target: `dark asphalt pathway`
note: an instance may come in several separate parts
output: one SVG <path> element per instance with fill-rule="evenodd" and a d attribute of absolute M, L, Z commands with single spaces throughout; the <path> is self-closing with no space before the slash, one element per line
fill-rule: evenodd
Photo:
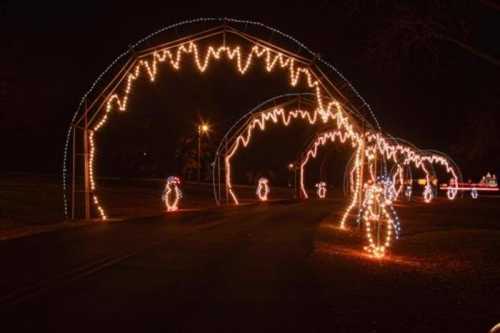
<path fill-rule="evenodd" d="M 343 255 L 328 255 L 317 249 L 332 241 L 357 251 L 362 245 L 357 236 L 324 227 L 334 204 L 330 201 L 249 206 L 236 209 L 180 212 L 172 215 L 61 231 L 0 243 L 0 259 L 3 265 L 0 299 L 3 327 L 14 326 L 16 331 L 41 332 L 109 331 L 216 332 L 357 332 L 442 332 L 483 328 L 490 326 L 492 308 L 471 313 L 468 306 L 461 304 L 460 281 L 451 286 L 439 276 L 417 273 L 412 269 L 380 264 Z"/>

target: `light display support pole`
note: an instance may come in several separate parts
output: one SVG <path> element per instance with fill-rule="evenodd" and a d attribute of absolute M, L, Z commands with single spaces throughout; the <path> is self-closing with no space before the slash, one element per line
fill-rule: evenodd
<path fill-rule="evenodd" d="M 364 142 L 360 150 L 359 165 L 360 170 L 359 171 L 359 177 L 360 177 L 359 181 L 361 188 L 362 189 L 354 189 L 359 191 L 358 206 L 358 211 L 361 211 L 362 206 L 364 198 L 363 197 L 364 178 L 365 154 L 365 145 Z M 366 125 L 365 121 L 363 121 L 362 124 L 363 142 L 365 141 Z M 358 228 L 361 229 L 362 227 L 362 223 L 359 223 Z"/>
<path fill-rule="evenodd" d="M 84 155 L 83 153 L 84 161 L 84 192 L 85 218 L 86 220 L 90 219 L 90 164 L 89 157 L 90 159 L 89 148 L 89 134 L 87 116 L 88 112 L 87 107 L 87 102 L 85 99 L 85 114 L 83 136 L 83 143 Z"/>
<path fill-rule="evenodd" d="M 295 199 L 300 199 L 300 191 L 298 186 L 297 177 L 298 177 L 297 170 L 297 162 L 295 162 L 294 165 L 294 183 Z"/>
<path fill-rule="evenodd" d="M 75 124 L 73 124 L 72 133 L 73 136 L 72 141 L 72 186 L 71 207 L 71 219 L 74 220 L 75 218 L 75 209 L 76 197 L 75 199 L 76 193 L 76 165 L 75 167 L 76 159 L 76 128 Z"/>
<path fill-rule="evenodd" d="M 229 202 L 229 190 L 227 182 L 224 182 L 225 186 L 225 204 L 227 205 Z M 226 138 L 224 145 L 224 155 L 223 153 L 224 159 L 223 158 L 224 162 L 226 160 L 228 148 L 227 147 L 227 140 Z M 224 175 L 227 171 L 227 167 L 225 164 L 224 169 Z"/>
<path fill-rule="evenodd" d="M 201 125 L 198 125 L 198 183 L 202 182 L 201 181 Z"/>

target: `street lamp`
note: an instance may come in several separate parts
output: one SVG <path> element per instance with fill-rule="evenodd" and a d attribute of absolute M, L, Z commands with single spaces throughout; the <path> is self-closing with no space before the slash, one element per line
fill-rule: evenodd
<path fill-rule="evenodd" d="M 297 170 L 296 165 L 293 163 L 289 163 L 288 166 L 289 173 L 288 180 L 288 184 L 290 188 L 292 186 L 292 182 L 290 182 L 290 177 L 293 177 L 293 184 L 295 196 L 297 196 L 298 191 L 297 190 L 296 178 L 297 176 L 296 174 Z"/>
<path fill-rule="evenodd" d="M 206 123 L 202 122 L 202 123 L 198 125 L 198 183 L 202 182 L 201 181 L 201 136 L 204 134 L 208 134 L 208 133 L 210 129 L 209 125 Z"/>

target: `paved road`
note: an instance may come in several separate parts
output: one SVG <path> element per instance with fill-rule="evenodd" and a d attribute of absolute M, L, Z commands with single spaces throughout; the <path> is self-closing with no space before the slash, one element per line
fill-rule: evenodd
<path fill-rule="evenodd" d="M 364 257 L 358 250 L 363 243 L 356 233 L 343 233 L 328 225 L 337 218 L 329 214 L 340 202 L 322 202 L 269 204 L 222 210 L 188 211 L 146 219 L 66 230 L 0 243 L 0 258 L 3 267 L 0 287 L 1 327 L 13 326 L 17 331 L 50 332 L 99 331 L 106 329 L 116 331 L 211 332 L 325 332 L 409 332 L 484 331 L 490 324 L 497 308 L 490 304 L 495 295 L 475 296 L 478 300 L 464 301 L 463 280 L 420 271 L 417 262 L 399 265 L 377 263 Z"/>

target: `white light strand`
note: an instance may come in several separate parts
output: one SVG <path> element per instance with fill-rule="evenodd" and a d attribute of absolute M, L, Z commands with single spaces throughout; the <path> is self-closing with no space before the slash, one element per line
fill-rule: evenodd
<path fill-rule="evenodd" d="M 326 182 L 323 181 L 316 184 L 315 183 L 315 188 L 316 186 L 317 190 L 316 192 L 319 199 L 325 199 L 327 191 Z"/>
<path fill-rule="evenodd" d="M 165 204 L 167 212 L 177 211 L 179 207 L 179 203 L 182 198 L 182 192 L 180 189 L 180 185 L 181 183 L 179 178 L 175 176 L 168 176 L 166 184 L 162 196 L 162 200 Z"/>
<path fill-rule="evenodd" d="M 269 182 L 267 178 L 262 177 L 262 178 L 259 179 L 258 182 L 256 193 L 257 196 L 260 201 L 267 201 L 270 190 L 269 186 Z"/>
<path fill-rule="evenodd" d="M 424 202 L 426 203 L 430 203 L 433 199 L 434 195 L 433 193 L 432 186 L 428 183 L 427 183 L 424 188 L 423 194 Z"/>
<path fill-rule="evenodd" d="M 393 234 L 393 229 L 395 229 L 396 237 L 397 239 L 399 232 L 399 222 L 392 206 L 392 201 L 384 197 L 384 188 L 382 184 L 378 183 L 372 184 L 365 184 L 365 195 L 359 215 L 364 223 L 368 244 L 364 249 L 377 258 L 383 257 L 390 246 Z M 385 226 L 385 235 L 381 238 L 374 229 L 378 229 Z M 374 238 L 374 232 L 378 235 Z"/>

